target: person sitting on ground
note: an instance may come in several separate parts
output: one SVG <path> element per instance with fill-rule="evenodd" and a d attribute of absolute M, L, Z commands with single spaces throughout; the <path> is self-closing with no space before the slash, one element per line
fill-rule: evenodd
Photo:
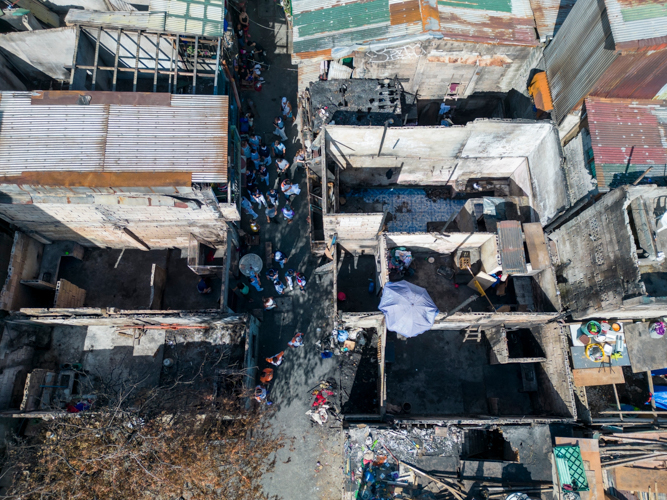
<path fill-rule="evenodd" d="M 276 165 L 279 175 L 287 174 L 286 173 L 290 165 L 288 161 L 286 159 L 282 158 L 276 160 Z"/>
<path fill-rule="evenodd" d="M 282 159 L 285 157 L 286 147 L 277 139 L 274 143 L 273 148 L 273 152 L 276 159 Z"/>
<path fill-rule="evenodd" d="M 197 288 L 198 292 L 202 294 L 206 294 L 211 293 L 212 289 L 211 283 L 210 282 L 210 278 L 206 277 L 202 277 L 198 283 Z"/>
<path fill-rule="evenodd" d="M 249 128 L 249 133 L 254 133 L 254 115 L 252 112 L 248 112 L 244 115 L 247 120 Z"/>
<path fill-rule="evenodd" d="M 239 22 L 236 27 L 236 33 L 237 37 L 238 45 L 241 49 L 245 47 L 245 34 L 242 26 Z"/>
<path fill-rule="evenodd" d="M 254 271 L 252 271 L 251 269 L 249 278 L 250 280 L 250 284 L 255 287 L 257 291 L 263 291 L 263 289 L 261 286 L 261 282 L 259 278 Z"/>
<path fill-rule="evenodd" d="M 285 280 L 288 287 L 289 286 L 290 290 L 293 291 L 294 287 L 294 281 L 296 277 L 295 271 L 292 269 L 287 269 L 285 276 Z"/>
<path fill-rule="evenodd" d="M 280 250 L 276 250 L 272 256 L 275 261 L 280 264 L 281 268 L 284 268 L 284 265 L 287 260 L 287 256 L 282 252 Z"/>
<path fill-rule="evenodd" d="M 264 54 L 264 49 L 258 42 L 252 41 L 248 43 L 248 47 L 251 52 L 251 56 L 254 61 L 261 63 L 265 63 Z"/>
<path fill-rule="evenodd" d="M 293 124 L 295 120 L 293 114 L 291 105 L 285 96 L 281 100 L 281 110 L 282 114 L 285 119 L 290 118 L 292 121 Z"/>
<path fill-rule="evenodd" d="M 276 307 L 277 305 L 273 298 L 272 297 L 268 297 L 263 299 L 263 303 L 265 311 L 266 310 L 270 310 Z"/>
<path fill-rule="evenodd" d="M 255 302 L 254 301 L 254 300 L 248 297 L 250 290 L 249 286 L 243 282 L 239 281 L 236 285 L 232 290 L 232 291 L 237 293 L 240 297 L 245 298 L 247 299 L 249 303 Z"/>
<path fill-rule="evenodd" d="M 269 185 L 269 173 L 267 167 L 263 164 L 258 168 L 257 173 L 259 177 L 261 183 L 263 180 L 266 184 L 268 188 Z"/>
<path fill-rule="evenodd" d="M 260 377 L 260 382 L 265 385 L 267 385 L 273 378 L 274 370 L 270 368 L 264 368 L 266 369 L 262 370 L 262 374 Z"/>
<path fill-rule="evenodd" d="M 270 203 L 275 206 L 277 206 L 279 202 L 279 196 L 277 192 L 274 188 L 271 188 L 267 193 L 267 198 L 269 202 Z"/>
<path fill-rule="evenodd" d="M 261 162 L 265 165 L 270 166 L 271 162 L 272 162 L 271 155 L 271 148 L 262 142 L 258 151 Z"/>
<path fill-rule="evenodd" d="M 265 198 L 263 194 L 260 192 L 258 186 L 257 188 L 256 186 L 251 195 L 254 202 L 257 203 L 260 208 L 263 204 L 266 208 L 267 207 L 267 203 Z"/>
<path fill-rule="evenodd" d="M 292 224 L 294 216 L 294 212 L 289 203 L 289 201 L 282 210 L 283 215 L 288 224 Z"/>
<path fill-rule="evenodd" d="M 303 345 L 303 333 L 296 333 L 296 334 L 288 344 L 289 346 L 294 348 L 299 347 Z"/>
<path fill-rule="evenodd" d="M 305 292 L 305 289 L 307 281 L 305 277 L 302 273 L 296 273 L 296 282 L 299 287 L 301 291 Z"/>
<path fill-rule="evenodd" d="M 284 351 L 281 351 L 281 352 L 269 358 L 265 358 L 267 362 L 276 366 L 279 366 L 283 361 Z"/>

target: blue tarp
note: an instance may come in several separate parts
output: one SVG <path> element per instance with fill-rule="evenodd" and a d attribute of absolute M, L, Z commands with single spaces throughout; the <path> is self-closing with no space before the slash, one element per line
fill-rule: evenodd
<path fill-rule="evenodd" d="M 439 311 L 437 307 L 425 289 L 406 281 L 388 282 L 384 287 L 379 309 L 384 313 L 388 331 L 393 331 L 406 337 L 413 337 L 430 330 Z"/>

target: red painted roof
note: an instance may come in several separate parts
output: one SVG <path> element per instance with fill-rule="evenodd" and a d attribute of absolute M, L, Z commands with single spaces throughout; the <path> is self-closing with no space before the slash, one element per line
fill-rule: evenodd
<path fill-rule="evenodd" d="M 585 100 L 595 164 L 627 164 L 632 150 L 631 164 L 642 165 L 658 165 L 667 163 L 667 143 L 662 142 L 667 140 L 667 102 L 653 100 L 607 99 L 590 97 Z M 662 117 L 660 124 L 658 114 Z"/>

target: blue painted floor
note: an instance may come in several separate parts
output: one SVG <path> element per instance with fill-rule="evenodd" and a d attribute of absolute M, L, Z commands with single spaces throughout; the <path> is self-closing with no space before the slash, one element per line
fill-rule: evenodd
<path fill-rule="evenodd" d="M 458 213 L 464 204 L 465 200 L 440 199 L 434 201 L 426 197 L 425 190 L 417 188 L 383 188 L 379 189 L 353 189 L 347 197 L 359 197 L 368 203 L 382 203 L 383 207 L 393 215 L 393 219 L 387 225 L 387 231 L 392 232 L 427 232 L 427 222 L 447 221 L 453 213 Z"/>

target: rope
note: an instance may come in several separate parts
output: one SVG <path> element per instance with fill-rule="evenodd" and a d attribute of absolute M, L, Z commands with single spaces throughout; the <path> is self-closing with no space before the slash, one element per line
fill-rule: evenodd
<path fill-rule="evenodd" d="M 274 28 L 265 26 L 258 23 L 249 17 L 248 16 L 249 21 L 265 29 L 272 31 L 274 31 Z M 241 11 L 239 10 L 234 6 L 230 4 L 229 4 L 239 15 Z"/>

